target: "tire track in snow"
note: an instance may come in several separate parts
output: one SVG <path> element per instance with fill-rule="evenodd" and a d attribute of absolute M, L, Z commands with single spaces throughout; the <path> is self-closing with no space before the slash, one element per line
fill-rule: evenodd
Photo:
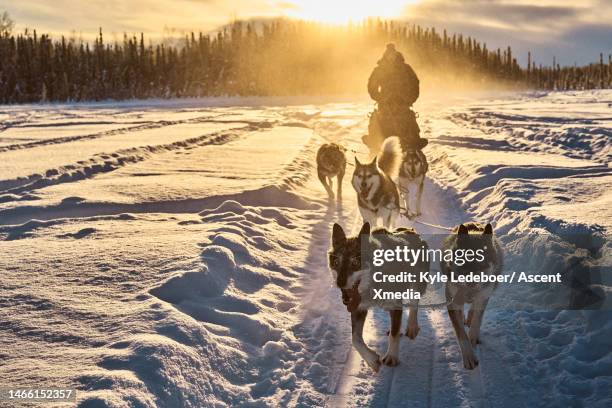
<path fill-rule="evenodd" d="M 311 137 L 297 155 L 280 169 L 278 182 L 274 184 L 243 191 L 235 194 L 217 195 L 206 197 L 131 203 L 82 202 L 78 200 L 66 199 L 57 205 L 47 206 L 21 206 L 0 211 L 0 225 L 16 225 L 30 221 L 35 217 L 38 220 L 45 220 L 81 218 L 88 218 L 98 216 L 139 213 L 196 213 L 204 209 L 214 208 L 229 200 L 239 201 L 247 205 L 264 206 L 274 206 L 281 200 L 295 202 L 297 206 L 301 206 L 302 200 L 299 188 L 303 186 L 310 176 L 313 169 L 312 162 L 318 142 L 317 137 Z M 220 145 L 237 139 L 247 133 L 243 132 L 221 133 L 207 140 L 205 135 L 204 141 L 197 145 L 202 146 L 215 144 Z"/>
<path fill-rule="evenodd" d="M 419 324 L 421 329 L 416 339 L 411 340 L 403 335 L 400 346 L 400 366 L 391 369 L 392 378 L 386 399 L 386 407 L 430 407 L 430 392 L 432 387 L 434 352 L 434 343 L 430 340 L 433 336 L 433 328 L 427 316 L 427 312 L 422 310 L 419 313 Z M 404 316 L 407 322 L 407 311 Z"/>
<path fill-rule="evenodd" d="M 62 144 L 80 141 L 91 140 L 123 134 L 143 130 L 148 130 L 177 125 L 186 124 L 211 123 L 240 123 L 248 126 L 271 127 L 274 123 L 267 121 L 234 120 L 236 121 L 215 119 L 208 116 L 201 116 L 201 117 L 179 120 L 163 120 L 151 122 L 140 123 L 133 126 L 128 126 L 116 129 L 102 131 L 83 135 L 69 136 L 37 140 L 32 142 L 15 144 L 0 146 L 0 153 L 8 151 L 26 149 L 57 144 Z M 37 127 L 56 127 L 59 125 L 47 124 L 42 125 L 37 125 Z M 108 122 L 108 124 L 113 124 L 113 122 Z"/>
<path fill-rule="evenodd" d="M 148 123 L 131 126 L 127 126 L 122 128 L 102 131 L 84 135 L 58 137 L 56 138 L 43 139 L 25 143 L 9 144 L 11 145 L 0 146 L 0 153 L 9 151 L 33 148 L 56 144 L 68 143 L 78 141 L 91 140 L 103 137 L 112 136 L 141 130 L 152 129 L 171 125 L 173 123 L 167 122 L 157 122 L 153 123 Z M 46 127 L 57 127 L 57 125 L 49 125 Z M 108 122 L 108 124 L 112 124 L 112 122 Z M 38 126 L 42 128 L 44 126 Z"/>
<path fill-rule="evenodd" d="M 226 131 L 211 133 L 167 144 L 147 146 L 142 146 L 119 150 L 111 153 L 102 153 L 96 154 L 89 159 L 75 164 L 70 164 L 47 170 L 44 175 L 37 174 L 10 180 L 0 181 L 0 193 L 4 194 L 4 197 L 0 196 L 0 202 L 14 201 L 20 199 L 16 195 L 57 184 L 78 181 L 92 177 L 98 174 L 110 172 L 128 164 L 143 161 L 158 153 L 214 144 L 223 144 L 235 139 L 241 133 L 260 129 L 256 127 L 247 126 L 232 128 Z"/>
<path fill-rule="evenodd" d="M 466 370 L 463 365 L 461 353 L 454 331 L 445 311 L 431 311 L 428 317 L 434 329 L 435 350 L 434 371 L 431 394 L 431 407 L 467 406 L 474 407 L 489 407 L 482 377 L 482 360 L 475 370 Z"/>

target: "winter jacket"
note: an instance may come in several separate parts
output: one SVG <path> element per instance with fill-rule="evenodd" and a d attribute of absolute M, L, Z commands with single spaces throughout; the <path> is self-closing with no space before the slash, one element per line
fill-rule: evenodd
<path fill-rule="evenodd" d="M 411 106 L 417 99 L 419 95 L 419 80 L 411 66 L 403 61 L 403 58 L 392 62 L 380 60 L 377 66 L 373 71 L 368 82 L 368 91 L 371 97 L 381 105 L 389 104 L 392 105 L 406 105 Z"/>

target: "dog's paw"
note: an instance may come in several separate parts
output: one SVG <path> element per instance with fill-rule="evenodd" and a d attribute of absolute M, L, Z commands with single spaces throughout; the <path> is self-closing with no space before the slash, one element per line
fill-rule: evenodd
<path fill-rule="evenodd" d="M 472 346 L 472 347 L 476 347 L 479 344 L 481 344 L 480 338 L 479 337 L 475 337 L 475 338 L 470 337 L 470 342 Z"/>
<path fill-rule="evenodd" d="M 463 354 L 463 359 L 464 367 L 469 370 L 475 369 L 478 365 L 479 363 L 473 351 L 471 349 L 470 351 Z"/>
<path fill-rule="evenodd" d="M 418 326 L 413 326 L 415 327 L 408 326 L 407 330 L 406 331 L 406 336 L 412 340 L 414 340 L 417 336 L 420 330 L 420 327 Z"/>
<path fill-rule="evenodd" d="M 399 363 L 399 358 L 397 355 L 387 354 L 382 358 L 382 363 L 387 366 L 394 367 L 398 365 Z"/>
<path fill-rule="evenodd" d="M 368 365 L 374 372 L 378 372 L 380 370 L 381 362 L 379 355 L 377 353 L 373 352 L 370 356 L 368 356 L 365 360 Z"/>

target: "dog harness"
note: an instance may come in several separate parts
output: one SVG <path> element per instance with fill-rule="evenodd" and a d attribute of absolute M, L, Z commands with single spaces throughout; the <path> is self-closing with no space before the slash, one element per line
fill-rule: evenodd
<path fill-rule="evenodd" d="M 374 194 L 374 195 L 370 201 L 372 204 L 371 206 L 366 200 L 365 201 L 359 193 L 357 196 L 359 205 L 377 214 L 379 208 L 378 205 L 381 200 L 382 200 L 383 196 L 383 189 L 378 189 Z M 384 207 L 391 208 L 389 209 L 395 208 L 399 208 L 399 197 L 396 198 L 396 203 L 382 203 Z M 395 204 L 395 207 L 389 206 Z"/>

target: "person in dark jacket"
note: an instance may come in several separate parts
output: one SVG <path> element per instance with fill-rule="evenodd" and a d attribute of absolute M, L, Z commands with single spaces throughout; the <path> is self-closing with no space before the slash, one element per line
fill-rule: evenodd
<path fill-rule="evenodd" d="M 370 76 L 368 83 L 368 91 L 371 97 L 377 102 L 378 106 L 371 115 L 368 130 L 369 134 L 362 139 L 370 149 L 372 153 L 376 154 L 385 138 L 392 136 L 398 136 L 403 148 L 422 148 L 427 143 L 425 139 L 420 139 L 420 132 L 412 106 L 419 96 L 419 79 L 410 65 L 406 63 L 402 54 L 396 50 L 394 44 L 388 44 L 385 52 Z"/>

